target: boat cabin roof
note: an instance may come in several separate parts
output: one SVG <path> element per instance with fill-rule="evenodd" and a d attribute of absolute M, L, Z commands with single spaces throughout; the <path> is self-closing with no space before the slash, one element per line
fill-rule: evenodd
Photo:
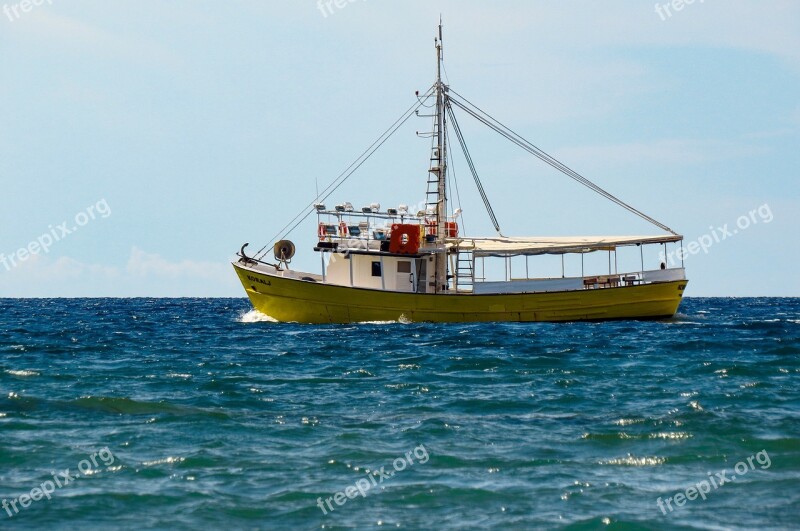
<path fill-rule="evenodd" d="M 684 236 L 671 234 L 656 236 L 578 236 L 556 237 L 511 237 L 467 238 L 447 239 L 447 245 L 451 248 L 455 248 L 461 252 L 472 252 L 474 256 L 495 256 L 499 257 L 523 255 L 582 253 L 604 250 L 613 250 L 617 247 L 647 244 L 658 244 L 682 241 Z"/>

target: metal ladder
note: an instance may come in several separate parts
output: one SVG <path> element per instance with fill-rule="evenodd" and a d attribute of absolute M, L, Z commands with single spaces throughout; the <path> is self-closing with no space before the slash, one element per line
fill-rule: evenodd
<path fill-rule="evenodd" d="M 472 292 L 474 288 L 474 267 L 472 253 L 470 252 L 459 251 L 457 255 L 456 268 L 456 290 L 462 292 Z"/>
<path fill-rule="evenodd" d="M 441 169 L 441 154 L 437 146 L 433 146 L 431 150 L 430 167 L 427 181 L 426 202 L 426 218 L 428 211 L 433 210 L 434 214 L 434 218 L 438 227 L 438 202 L 442 199 L 438 197 L 438 190 L 439 176 Z M 438 123 L 434 122 L 434 129 L 432 134 L 435 139 L 438 134 Z M 426 231 L 427 234 L 427 226 Z"/>

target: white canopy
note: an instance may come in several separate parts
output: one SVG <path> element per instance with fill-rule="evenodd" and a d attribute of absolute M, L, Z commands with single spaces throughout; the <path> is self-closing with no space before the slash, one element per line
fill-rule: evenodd
<path fill-rule="evenodd" d="M 557 237 L 461 238 L 447 240 L 448 247 L 455 248 L 463 252 L 473 252 L 475 256 L 502 256 L 577 253 L 583 253 L 601 250 L 612 250 L 619 246 L 627 246 L 641 244 L 655 244 L 681 241 L 683 237 L 679 235 L 664 235 L 660 236 L 579 236 Z"/>

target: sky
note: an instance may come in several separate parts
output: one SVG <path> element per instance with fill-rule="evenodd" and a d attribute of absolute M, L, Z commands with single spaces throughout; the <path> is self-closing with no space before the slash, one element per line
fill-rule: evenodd
<path fill-rule="evenodd" d="M 800 1 L 697 0 L 693 3 L 630 1 L 337 0 L 180 0 L 162 1 L 36 0 L 40 5 L 0 1 L 0 297 L 244 296 L 230 263 L 243 242 L 260 249 L 352 161 L 435 81 L 434 39 L 440 14 L 444 21 L 446 83 L 499 120 L 611 192 L 695 242 L 695 253 L 687 256 L 688 296 L 800 296 L 798 237 L 800 230 Z M 458 119 L 505 235 L 659 234 L 659 230 L 595 195 L 463 116 Z M 414 134 L 431 128 L 428 119 L 413 118 L 327 202 L 417 204 L 424 199 L 430 142 Z M 462 159 L 454 159 L 465 228 L 470 235 L 492 235 L 492 227 Z M 293 268 L 318 272 L 314 217 L 290 235 L 299 250 Z"/>

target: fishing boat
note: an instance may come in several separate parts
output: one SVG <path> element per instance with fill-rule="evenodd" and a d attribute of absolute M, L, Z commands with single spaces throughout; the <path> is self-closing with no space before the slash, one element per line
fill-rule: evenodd
<path fill-rule="evenodd" d="M 687 285 L 681 235 L 616 197 L 514 132 L 443 82 L 443 44 L 441 21 L 435 44 L 437 63 L 435 83 L 424 93 L 416 92 L 416 102 L 341 174 L 276 235 L 269 244 L 249 257 L 244 244 L 232 264 L 254 308 L 279 322 L 338 323 L 386 321 L 429 322 L 499 322 L 562 321 L 669 318 L 676 313 Z M 661 234 L 630 236 L 557 236 L 504 237 L 470 154 L 457 118 L 462 113 L 480 122 L 566 176 L 659 228 Z M 357 208 L 345 200 L 327 208 L 325 201 L 412 116 L 420 116 L 420 109 L 431 108 L 432 131 L 420 135 L 430 137 L 430 163 L 425 180 L 420 179 L 420 192 L 426 184 L 425 200 L 414 207 L 402 204 L 384 209 L 376 202 Z M 496 233 L 488 237 L 469 236 L 459 227 L 464 212 L 453 206 L 449 168 L 453 163 L 449 140 L 454 134 Z M 286 236 L 314 214 L 317 218 L 313 249 L 320 256 L 321 270 L 316 273 L 293 270 L 291 264 L 297 248 Z M 561 261 L 561 274 L 531 274 L 529 263 L 547 258 Z M 630 249 L 641 257 L 640 264 L 618 271 L 617 252 Z M 586 271 L 585 262 L 599 254 L 608 256 L 608 267 Z M 644 249 L 660 246 L 659 259 L 646 266 Z M 566 274 L 565 261 L 580 262 L 580 273 Z M 666 257 L 677 253 L 681 265 L 667 263 Z"/>

